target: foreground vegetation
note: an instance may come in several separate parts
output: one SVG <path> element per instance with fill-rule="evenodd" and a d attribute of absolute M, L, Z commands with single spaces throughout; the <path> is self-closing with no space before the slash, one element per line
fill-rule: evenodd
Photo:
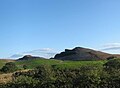
<path fill-rule="evenodd" d="M 6 83 L 2 83 L 0 84 L 0 88 L 119 88 L 120 86 L 120 59 L 113 59 L 106 61 L 68 61 L 52 60 L 48 60 L 41 59 L 37 60 L 19 61 L 5 64 L 1 69 L 1 72 L 4 73 L 11 74 L 9 73 L 13 72 L 11 78 L 11 82 L 10 80 Z M 7 72 L 6 70 L 7 67 Z"/>

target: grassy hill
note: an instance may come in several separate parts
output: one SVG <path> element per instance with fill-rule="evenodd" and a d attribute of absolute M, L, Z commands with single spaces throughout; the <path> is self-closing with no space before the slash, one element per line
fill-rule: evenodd
<path fill-rule="evenodd" d="M 40 65 L 46 64 L 50 65 L 59 64 L 62 62 L 60 60 L 56 60 L 42 59 L 35 59 L 33 60 L 26 60 L 16 61 L 15 64 L 20 68 L 24 67 L 23 66 L 23 65 L 27 65 L 28 69 L 32 69 Z"/>
<path fill-rule="evenodd" d="M 19 61 L 7 60 L 0 60 L 0 68 L 6 64 L 4 63 L 10 62 L 14 62 L 17 66 L 19 69 L 23 69 L 23 65 L 26 65 L 27 67 L 27 69 L 33 69 L 38 66 L 41 65 L 45 65 L 43 64 L 49 65 L 53 65 L 57 68 L 77 68 L 84 65 L 85 66 L 89 65 L 89 66 L 93 65 L 91 66 L 101 66 L 99 67 L 103 66 L 104 63 L 108 61 L 104 60 L 96 61 L 64 61 L 60 60 L 48 59 L 37 59 L 33 60 L 23 60 Z"/>
<path fill-rule="evenodd" d="M 84 65 L 85 67 L 85 65 L 94 66 L 101 66 L 106 62 L 108 62 L 106 60 L 94 61 L 64 61 L 60 60 L 48 59 L 36 59 L 34 60 L 28 60 L 14 61 L 14 62 L 17 66 L 18 68 L 23 69 L 23 65 L 26 65 L 28 69 L 33 69 L 38 66 L 41 65 L 45 65 L 43 64 L 49 65 L 53 65 L 57 68 L 77 68 Z M 0 69 L 4 64 L 5 66 L 5 63 L 9 62 L 13 62 L 13 60 L 0 60 Z"/>

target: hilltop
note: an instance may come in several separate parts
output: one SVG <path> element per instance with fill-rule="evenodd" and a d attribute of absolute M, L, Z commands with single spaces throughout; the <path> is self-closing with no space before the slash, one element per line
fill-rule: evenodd
<path fill-rule="evenodd" d="M 20 60 L 27 60 L 40 59 L 46 59 L 42 57 L 40 57 L 29 55 L 25 55 L 24 57 L 17 59 Z"/>
<path fill-rule="evenodd" d="M 80 47 L 75 47 L 75 48 L 71 50 L 67 49 L 64 50 L 66 51 L 59 53 L 61 54 L 56 54 L 54 58 L 52 59 L 65 60 L 103 60 L 115 58 L 120 58 L 120 55 L 111 54 L 99 51 L 98 51 L 91 49 Z"/>

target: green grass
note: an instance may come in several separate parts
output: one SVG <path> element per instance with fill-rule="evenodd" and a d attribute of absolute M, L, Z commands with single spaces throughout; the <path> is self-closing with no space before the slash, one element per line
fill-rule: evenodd
<path fill-rule="evenodd" d="M 18 67 L 21 68 L 24 66 L 22 65 L 27 65 L 28 69 L 32 69 L 38 66 L 46 64 L 49 65 L 55 65 L 57 69 L 58 68 L 77 68 L 83 66 L 99 66 L 99 67 L 103 66 L 104 63 L 108 61 L 103 60 L 99 61 L 66 61 L 56 60 L 42 59 L 37 59 L 35 60 L 21 61 L 17 61 L 15 62 Z"/>
<path fill-rule="evenodd" d="M 103 66 L 103 64 L 107 61 L 65 61 L 61 63 L 56 65 L 57 68 L 78 68 L 82 66 L 95 66 L 99 67 Z"/>
<path fill-rule="evenodd" d="M 62 68 L 60 69 L 67 68 L 78 68 L 82 66 L 99 66 L 99 67 L 103 66 L 103 64 L 107 62 L 106 60 L 96 61 L 66 61 L 56 60 L 50 59 L 52 60 L 48 59 L 37 59 L 33 60 L 27 60 L 19 61 L 15 61 L 14 62 L 17 66 L 19 69 L 23 69 L 23 65 L 26 65 L 28 69 L 33 69 L 38 66 L 46 64 L 49 65 L 53 65 L 57 68 Z M 3 68 L 1 67 L 5 65 L 5 63 L 10 62 L 12 61 L 13 63 L 13 60 L 0 60 L 0 68 Z"/>
<path fill-rule="evenodd" d="M 16 61 L 15 64 L 20 68 L 24 67 L 22 66 L 24 65 L 28 65 L 26 66 L 30 69 L 32 69 L 38 66 L 46 64 L 50 65 L 59 64 L 60 64 L 61 61 L 57 60 L 53 60 L 43 59 L 36 59 L 34 60 L 30 60 Z"/>

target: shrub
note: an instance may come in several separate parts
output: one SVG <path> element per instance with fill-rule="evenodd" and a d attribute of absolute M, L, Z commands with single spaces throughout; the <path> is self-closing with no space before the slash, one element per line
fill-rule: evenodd
<path fill-rule="evenodd" d="M 16 63 L 10 62 L 8 63 L 6 63 L 5 66 L 2 67 L 1 71 L 5 73 L 8 73 L 16 71 L 18 69 L 16 65 L 14 64 Z"/>
<path fill-rule="evenodd" d="M 23 65 L 23 69 L 27 69 L 28 68 L 27 65 Z"/>
<path fill-rule="evenodd" d="M 104 65 L 105 70 L 110 71 L 115 70 L 113 71 L 118 70 L 120 69 L 120 59 L 112 59 L 110 60 L 106 63 Z"/>

